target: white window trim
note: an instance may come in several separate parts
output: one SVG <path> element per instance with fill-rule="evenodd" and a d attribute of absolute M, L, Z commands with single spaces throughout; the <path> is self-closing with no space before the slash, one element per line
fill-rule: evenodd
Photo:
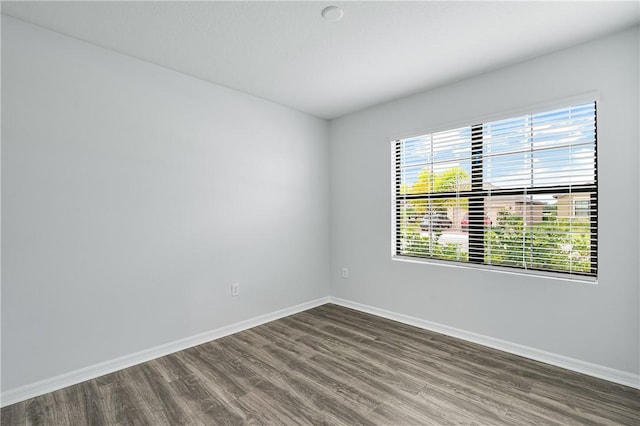
<path fill-rule="evenodd" d="M 564 272 L 543 271 L 514 268 L 496 265 L 477 264 L 465 262 L 459 262 L 452 260 L 441 260 L 429 258 L 417 258 L 397 255 L 394 242 L 397 236 L 394 224 L 395 212 L 395 152 L 394 143 L 398 140 L 413 137 L 417 135 L 439 132 L 468 125 L 473 122 L 495 121 L 509 118 L 517 115 L 534 114 L 565 107 L 569 105 L 595 101 L 597 108 L 600 103 L 600 91 L 593 91 L 580 94 L 503 111 L 503 112 L 459 120 L 445 125 L 441 125 L 395 134 L 387 138 L 389 149 L 389 172 L 388 176 L 390 183 L 391 200 L 390 207 L 390 237 L 389 246 L 392 261 L 419 264 L 429 266 L 441 266 L 453 268 L 470 269 L 535 278 L 549 279 L 584 284 L 593 284 L 597 286 L 599 274 L 595 276 L 581 275 L 575 275 Z M 598 239 L 597 246 L 601 243 Z"/>

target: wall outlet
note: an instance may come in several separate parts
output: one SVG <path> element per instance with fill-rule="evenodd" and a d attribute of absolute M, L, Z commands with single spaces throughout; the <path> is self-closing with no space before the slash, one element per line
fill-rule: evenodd
<path fill-rule="evenodd" d="M 349 271 L 347 267 L 343 267 L 342 270 L 342 277 L 344 278 L 348 278 L 349 274 Z"/>
<path fill-rule="evenodd" d="M 238 283 L 233 283 L 231 286 L 231 295 L 234 296 L 238 296 L 240 293 L 240 284 Z"/>

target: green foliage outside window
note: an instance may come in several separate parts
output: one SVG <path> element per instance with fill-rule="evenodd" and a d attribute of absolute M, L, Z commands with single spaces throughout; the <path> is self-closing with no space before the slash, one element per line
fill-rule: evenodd
<path fill-rule="evenodd" d="M 534 269 L 562 270 L 588 273 L 590 269 L 590 224 L 587 218 L 564 218 L 556 216 L 556 209 L 550 208 L 542 221 L 531 225 L 525 225 L 521 216 L 504 211 L 498 213 L 497 224 L 485 227 L 485 263 L 497 265 L 524 267 Z M 443 232 L 422 233 L 418 223 L 406 223 L 401 226 L 401 235 L 405 243 L 403 255 L 448 260 L 468 261 L 468 253 L 458 244 L 442 244 L 438 242 Z M 407 211 L 414 211 L 410 206 Z"/>
<path fill-rule="evenodd" d="M 491 264 L 513 266 L 524 266 L 528 268 L 562 270 L 578 272 L 590 272 L 590 224 L 588 219 L 582 218 L 563 218 L 556 215 L 548 215 L 540 222 L 525 226 L 522 217 L 508 212 L 499 212 L 496 226 L 489 227 L 485 233 L 485 262 Z"/>
<path fill-rule="evenodd" d="M 433 193 L 452 192 L 469 189 L 469 177 L 467 172 L 463 169 L 459 167 L 452 167 L 440 173 L 432 172 L 426 168 L 422 169 L 418 174 L 415 182 L 410 186 L 402 184 L 400 188 L 400 194 L 410 194 Z M 452 199 L 435 199 L 430 201 L 431 208 L 427 200 L 417 200 L 413 201 L 410 208 L 412 209 L 411 214 L 421 217 L 425 215 L 430 209 L 434 211 L 446 211 L 448 208 L 457 207 L 465 209 L 468 208 L 468 198 L 454 198 Z"/>

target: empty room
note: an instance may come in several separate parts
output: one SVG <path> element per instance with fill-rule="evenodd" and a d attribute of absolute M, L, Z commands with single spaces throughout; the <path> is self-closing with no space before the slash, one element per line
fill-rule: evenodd
<path fill-rule="evenodd" d="M 1 1 L 1 425 L 640 425 L 640 4 L 636 1 L 281 1 Z"/>

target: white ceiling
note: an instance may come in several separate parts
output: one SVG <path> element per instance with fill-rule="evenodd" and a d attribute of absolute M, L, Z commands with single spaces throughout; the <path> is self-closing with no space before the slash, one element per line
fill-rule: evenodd
<path fill-rule="evenodd" d="M 640 19 L 639 2 L 459 2 L 447 1 L 397 2 L 117 2 L 3 2 L 2 13 L 187 74 L 276 102 L 321 117 L 331 119 L 369 106 L 577 44 L 638 23 Z M 344 9 L 344 18 L 338 22 L 325 22 L 320 11 L 327 5 L 337 5 Z"/>

